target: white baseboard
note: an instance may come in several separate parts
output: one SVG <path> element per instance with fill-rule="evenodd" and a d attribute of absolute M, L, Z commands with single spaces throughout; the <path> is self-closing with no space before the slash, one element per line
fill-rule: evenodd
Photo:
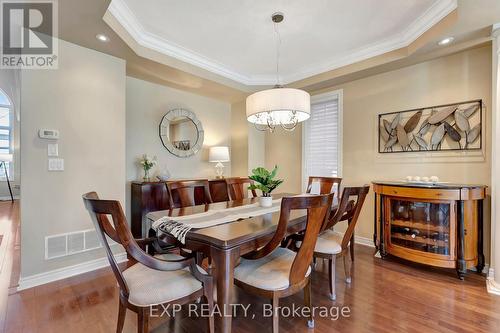
<path fill-rule="evenodd" d="M 9 196 L 0 196 L 0 201 L 11 201 L 12 198 Z M 13 198 L 14 196 L 14 200 L 18 200 L 20 199 L 19 195 L 14 195 Z"/>
<path fill-rule="evenodd" d="M 110 265 L 107 257 L 101 258 L 85 262 L 79 264 L 58 269 L 42 273 L 20 278 L 17 290 L 20 291 L 44 284 L 78 275 L 96 270 Z M 119 263 L 127 261 L 127 254 L 124 252 L 115 255 L 115 260 Z"/>
<path fill-rule="evenodd" d="M 489 276 L 489 272 L 490 268 L 489 269 L 489 264 L 485 264 L 485 265 L 481 273 L 486 275 L 487 278 Z M 477 272 L 476 267 L 472 267 L 470 268 L 467 269 L 471 271 Z"/>
<path fill-rule="evenodd" d="M 354 240 L 356 244 L 358 244 L 374 248 L 375 247 L 372 239 L 364 237 L 356 236 L 355 234 Z M 333 231 L 337 234 L 343 237 L 344 233 L 336 231 Z"/>
<path fill-rule="evenodd" d="M 500 296 L 500 284 L 497 283 L 494 279 L 494 269 L 492 268 L 490 268 L 488 274 L 487 280 L 486 281 L 486 285 L 488 293 L 489 293 Z"/>

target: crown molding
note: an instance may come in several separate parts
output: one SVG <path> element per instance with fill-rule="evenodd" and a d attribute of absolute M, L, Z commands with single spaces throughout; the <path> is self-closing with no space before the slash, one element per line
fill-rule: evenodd
<path fill-rule="evenodd" d="M 272 85 L 276 83 L 276 75 L 252 75 L 239 72 L 209 58 L 171 42 L 146 30 L 123 0 L 113 0 L 107 10 L 140 46 L 156 51 L 162 54 L 203 69 L 215 74 L 248 86 L 261 85 Z M 345 55 L 328 61 L 307 66 L 294 73 L 280 76 L 280 82 L 287 84 L 358 62 L 401 48 L 408 46 L 424 33 L 457 8 L 457 0 L 442 0 L 436 2 L 427 10 L 410 24 L 406 29 L 394 36 L 349 52 Z"/>
<path fill-rule="evenodd" d="M 108 8 L 109 13 L 114 17 L 139 45 L 161 53 L 227 78 L 246 85 L 270 85 L 275 84 L 275 77 L 270 77 L 257 76 L 251 77 L 241 74 L 226 67 L 208 58 L 173 43 L 161 37 L 147 31 L 144 27 L 138 20 L 123 0 L 113 0 Z"/>
<path fill-rule="evenodd" d="M 497 23 L 492 25 L 492 31 L 491 36 L 494 38 L 498 37 L 500 34 L 500 23 Z"/>
<path fill-rule="evenodd" d="M 393 51 L 408 46 L 424 33 L 457 8 L 457 0 L 446 0 L 437 2 L 410 24 L 407 29 L 397 35 L 387 39 L 359 48 L 340 58 L 335 59 L 331 61 L 307 67 L 296 73 L 284 77 L 282 81 L 289 83 L 297 81 L 332 70 L 349 65 Z"/>

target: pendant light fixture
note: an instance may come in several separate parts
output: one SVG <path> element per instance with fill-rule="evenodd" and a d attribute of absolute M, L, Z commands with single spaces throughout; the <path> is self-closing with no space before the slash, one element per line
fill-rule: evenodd
<path fill-rule="evenodd" d="M 310 94 L 303 90 L 290 88 L 284 88 L 279 81 L 279 69 L 280 47 L 281 41 L 278 28 L 278 24 L 283 21 L 284 17 L 283 13 L 277 12 L 272 15 L 276 37 L 277 58 L 276 65 L 276 84 L 273 88 L 257 92 L 247 97 L 246 102 L 246 110 L 247 120 L 255 125 L 258 130 L 273 132 L 278 125 L 284 129 L 290 131 L 294 130 L 298 123 L 307 120 L 310 116 Z"/>

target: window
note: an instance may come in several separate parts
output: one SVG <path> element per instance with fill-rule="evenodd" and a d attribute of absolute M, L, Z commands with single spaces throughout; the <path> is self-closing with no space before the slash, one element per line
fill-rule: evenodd
<path fill-rule="evenodd" d="M 342 90 L 335 91 L 311 97 L 311 117 L 304 123 L 303 138 L 303 164 L 304 190 L 307 185 L 308 176 L 341 176 L 342 166 L 341 160 L 342 154 Z"/>
<path fill-rule="evenodd" d="M 10 100 L 6 94 L 0 89 L 0 154 L 12 154 L 12 141 L 13 137 L 12 128 L 12 104 Z M 10 177 L 12 176 L 11 171 L 11 166 L 12 162 L 9 162 L 5 164 Z M 3 168 L 0 168 L 0 180 L 5 180 L 5 174 Z"/>

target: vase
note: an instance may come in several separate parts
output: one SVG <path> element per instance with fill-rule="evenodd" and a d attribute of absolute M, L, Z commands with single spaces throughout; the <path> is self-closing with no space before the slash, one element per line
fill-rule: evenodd
<path fill-rule="evenodd" d="M 259 198 L 259 205 L 262 207 L 270 207 L 272 206 L 272 202 L 273 200 L 272 196 L 268 196 L 266 197 L 262 196 L 260 197 Z"/>
<path fill-rule="evenodd" d="M 166 182 L 171 176 L 171 175 L 166 166 L 165 166 L 156 177 L 159 181 Z"/>
<path fill-rule="evenodd" d="M 144 169 L 144 174 L 143 181 L 146 182 L 150 182 L 150 180 L 149 169 Z"/>

